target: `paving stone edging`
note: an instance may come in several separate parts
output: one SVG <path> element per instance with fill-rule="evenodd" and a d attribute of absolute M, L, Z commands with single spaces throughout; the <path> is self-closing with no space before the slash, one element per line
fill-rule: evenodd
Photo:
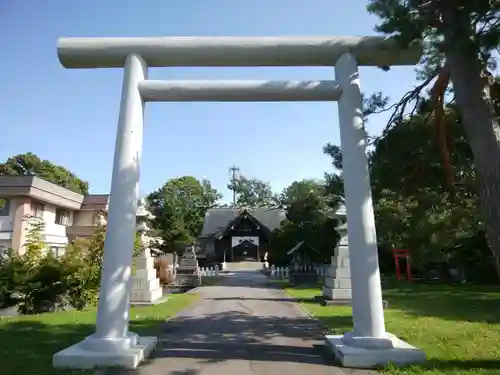
<path fill-rule="evenodd" d="M 303 312 L 305 316 L 315 321 L 321 329 L 326 331 L 325 334 L 327 334 L 330 329 L 328 326 L 306 309 L 306 307 L 300 302 L 293 301 L 295 305 L 296 306 Z M 280 287 L 279 289 L 282 293 L 285 296 L 293 299 L 294 297 L 287 292 L 286 289 Z"/>

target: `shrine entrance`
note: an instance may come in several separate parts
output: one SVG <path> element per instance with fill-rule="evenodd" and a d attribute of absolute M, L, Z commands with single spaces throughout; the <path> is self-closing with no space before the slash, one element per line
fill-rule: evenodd
<path fill-rule="evenodd" d="M 305 37 L 201 37 L 99 38 L 61 38 L 58 43 L 58 57 L 64 67 L 74 69 L 103 68 L 124 68 L 124 75 L 114 157 L 107 229 L 99 295 L 99 303 L 95 333 L 77 344 L 54 355 L 53 362 L 56 367 L 77 368 L 84 366 L 123 366 L 134 367 L 150 353 L 157 342 L 155 337 L 139 337 L 129 331 L 129 310 L 130 280 L 137 212 L 139 173 L 142 150 L 144 110 L 146 102 L 191 102 L 202 101 L 225 102 L 250 101 L 338 101 L 338 108 L 341 150 L 343 159 L 343 177 L 347 214 L 349 247 L 353 248 L 349 255 L 352 295 L 353 330 L 341 336 L 326 337 L 325 345 L 330 348 L 344 365 L 349 366 L 363 358 L 366 367 L 395 362 L 411 362 L 414 354 L 399 340 L 386 332 L 384 318 L 377 250 L 377 243 L 362 111 L 363 105 L 358 66 L 387 67 L 394 65 L 416 65 L 423 50 L 418 43 L 403 50 L 395 40 L 372 36 L 364 37 Z M 166 81 L 148 79 L 148 67 L 220 67 L 224 66 L 242 67 L 271 66 L 316 66 L 331 67 L 337 80 L 311 81 Z"/>
<path fill-rule="evenodd" d="M 259 261 L 259 237 L 232 237 L 231 242 L 232 246 L 231 255 L 232 261 L 236 262 L 245 261 Z"/>

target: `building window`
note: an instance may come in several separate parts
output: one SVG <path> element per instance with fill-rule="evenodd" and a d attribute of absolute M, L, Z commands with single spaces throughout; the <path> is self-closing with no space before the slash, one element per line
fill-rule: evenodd
<path fill-rule="evenodd" d="M 56 211 L 55 222 L 56 224 L 68 226 L 71 225 L 71 213 L 68 211 L 63 209 L 57 208 L 56 207 Z"/>
<path fill-rule="evenodd" d="M 41 219 L 43 219 L 45 206 L 42 204 L 38 202 L 33 202 L 31 203 L 30 212 L 31 216 L 34 217 Z"/>
<path fill-rule="evenodd" d="M 0 216 L 9 216 L 10 214 L 10 200 L 0 198 Z"/>
<path fill-rule="evenodd" d="M 65 253 L 65 247 L 50 247 L 50 250 L 53 256 L 57 258 L 63 256 Z"/>

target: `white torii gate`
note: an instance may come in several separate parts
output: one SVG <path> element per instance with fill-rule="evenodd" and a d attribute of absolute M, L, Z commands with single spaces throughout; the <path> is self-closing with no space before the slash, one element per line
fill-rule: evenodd
<path fill-rule="evenodd" d="M 393 40 L 370 36 L 366 37 L 170 37 L 124 38 L 63 38 L 58 41 L 58 57 L 63 66 L 72 69 L 101 68 L 124 68 L 124 77 L 114 157 L 107 230 L 95 333 L 82 341 L 54 355 L 53 363 L 55 367 L 86 368 L 98 366 L 122 366 L 134 369 L 152 350 L 158 340 L 154 337 L 140 337 L 128 331 L 130 280 L 137 207 L 139 174 L 143 133 L 143 113 L 146 101 L 226 101 L 338 101 L 340 134 L 344 168 L 343 174 L 349 236 L 354 328 L 342 336 L 326 336 L 325 343 L 346 367 L 372 367 L 390 362 L 409 363 L 425 359 L 424 353 L 386 332 L 385 328 L 377 250 L 376 234 L 362 116 L 362 99 L 359 82 L 358 66 L 415 65 L 421 56 L 421 45 L 401 50 Z M 335 66 L 336 81 L 156 81 L 147 79 L 147 67 L 168 67 L 173 66 Z"/>

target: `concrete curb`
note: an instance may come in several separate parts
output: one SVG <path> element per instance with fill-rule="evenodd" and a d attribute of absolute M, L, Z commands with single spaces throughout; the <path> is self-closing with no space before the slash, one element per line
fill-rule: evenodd
<path fill-rule="evenodd" d="M 165 319 L 160 325 L 163 325 L 173 319 L 176 318 L 183 313 L 188 310 L 192 309 L 198 305 L 203 301 L 203 297 L 202 299 L 200 295 L 200 297 L 198 300 L 186 307 L 177 312 L 173 315 Z"/>
<path fill-rule="evenodd" d="M 297 302 L 293 301 L 298 308 L 307 316 L 310 318 L 317 320 L 317 318 L 311 313 L 303 306 L 301 302 Z M 286 296 L 291 298 L 295 298 L 286 291 L 285 289 L 281 288 L 281 292 Z"/>
<path fill-rule="evenodd" d="M 305 315 L 309 318 L 315 321 L 321 329 L 325 331 L 324 334 L 325 335 L 331 334 L 330 330 L 331 328 L 324 323 L 307 310 L 305 306 L 300 302 L 294 302 Z M 296 298 L 288 294 L 284 288 L 279 288 L 285 296 L 292 298 Z"/>
<path fill-rule="evenodd" d="M 303 312 L 305 316 L 315 321 L 322 330 L 327 331 L 323 334 L 327 335 L 330 328 L 327 326 L 311 313 L 306 308 L 301 302 L 294 302 L 295 305 Z M 283 288 L 279 288 L 280 291 L 286 296 L 292 298 L 296 298 L 292 296 Z"/>

